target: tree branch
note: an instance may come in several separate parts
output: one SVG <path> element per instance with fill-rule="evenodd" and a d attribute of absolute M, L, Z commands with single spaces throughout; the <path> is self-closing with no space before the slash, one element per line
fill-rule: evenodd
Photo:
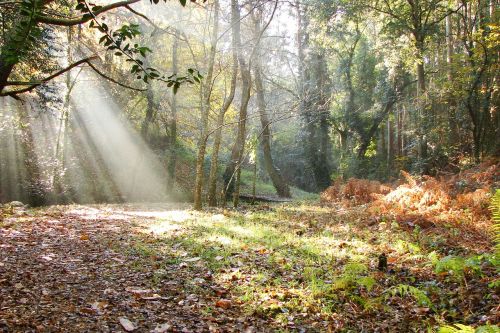
<path fill-rule="evenodd" d="M 86 15 L 88 16 L 84 16 L 68 19 L 59 18 L 44 16 L 40 16 L 36 18 L 37 22 L 42 23 L 53 25 L 64 26 L 72 26 L 84 23 L 90 21 L 94 17 Z M 113 9 L 127 6 L 131 4 L 139 2 L 141 0 L 124 0 L 105 6 L 91 13 L 96 16 Z"/>
<path fill-rule="evenodd" d="M 92 56 L 80 60 L 72 64 L 67 67 L 62 69 L 47 77 L 35 82 L 26 82 L 25 84 L 30 86 L 22 89 L 2 92 L 1 91 L 0 96 L 9 96 L 14 97 L 19 94 L 27 92 L 32 90 L 40 85 L 53 79 L 56 77 L 61 75 L 75 67 L 80 65 L 84 63 L 88 63 L 92 60 L 98 57 L 96 56 Z M 14 82 L 14 84 L 9 85 L 15 85 L 20 82 Z"/>
<path fill-rule="evenodd" d="M 103 73 L 99 70 L 90 62 L 88 62 L 88 65 L 98 74 L 109 81 L 118 85 L 125 88 L 137 91 L 147 91 L 147 89 L 135 88 L 119 82 Z"/>

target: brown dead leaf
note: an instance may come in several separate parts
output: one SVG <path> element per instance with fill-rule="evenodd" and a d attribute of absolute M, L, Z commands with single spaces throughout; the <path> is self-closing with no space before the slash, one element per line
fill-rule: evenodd
<path fill-rule="evenodd" d="M 215 304 L 215 306 L 220 308 L 227 309 L 231 308 L 232 304 L 230 300 L 224 299 L 219 299 Z"/>
<path fill-rule="evenodd" d="M 80 240 L 84 241 L 88 241 L 89 239 L 89 235 L 85 233 L 80 236 Z"/>
<path fill-rule="evenodd" d="M 128 287 L 125 289 L 128 293 L 129 292 L 136 296 L 141 296 L 152 293 L 152 290 L 150 289 L 143 289 L 132 287 Z"/>
<path fill-rule="evenodd" d="M 160 295 L 155 293 L 149 296 L 142 296 L 141 299 L 146 300 L 157 300 L 162 299 L 164 298 Z"/>
<path fill-rule="evenodd" d="M 216 294 L 216 295 L 221 296 L 225 295 L 226 293 L 227 295 L 227 290 L 220 288 L 212 288 Z"/>

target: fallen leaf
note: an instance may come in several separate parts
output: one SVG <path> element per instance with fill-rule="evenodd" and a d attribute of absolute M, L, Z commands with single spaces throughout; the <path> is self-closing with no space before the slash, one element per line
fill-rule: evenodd
<path fill-rule="evenodd" d="M 172 326 L 171 324 L 165 323 L 161 325 L 157 325 L 153 331 L 151 332 L 154 333 L 163 333 L 168 331 L 171 330 Z"/>
<path fill-rule="evenodd" d="M 193 283 L 197 284 L 201 284 L 205 283 L 205 279 L 201 278 L 194 278 L 193 281 Z"/>
<path fill-rule="evenodd" d="M 152 293 L 152 290 L 150 289 L 143 289 L 131 287 L 127 287 L 125 290 L 137 296 L 139 296 Z"/>
<path fill-rule="evenodd" d="M 104 310 L 108 305 L 108 303 L 103 301 L 96 301 L 91 304 L 91 308 L 97 312 L 97 313 L 101 314 L 102 310 Z"/>
<path fill-rule="evenodd" d="M 219 307 L 225 309 L 229 309 L 232 305 L 231 301 L 226 299 L 219 299 L 215 304 L 216 307 Z"/>
<path fill-rule="evenodd" d="M 194 257 L 192 258 L 184 259 L 185 262 L 195 262 L 200 260 L 202 258 L 198 257 Z"/>
<path fill-rule="evenodd" d="M 164 298 L 160 295 L 155 293 L 150 296 L 142 296 L 141 299 L 146 300 L 157 300 L 162 299 Z"/>
<path fill-rule="evenodd" d="M 87 234 L 83 234 L 80 236 L 80 240 L 84 241 L 88 241 L 89 239 L 89 235 Z"/>
<path fill-rule="evenodd" d="M 119 320 L 119 321 L 121 325 L 124 329 L 125 331 L 130 332 L 136 329 L 135 325 L 128 319 L 124 317 L 120 317 Z"/>
<path fill-rule="evenodd" d="M 221 296 L 225 295 L 226 293 L 227 295 L 227 290 L 219 288 L 212 288 L 216 294 L 216 295 Z"/>

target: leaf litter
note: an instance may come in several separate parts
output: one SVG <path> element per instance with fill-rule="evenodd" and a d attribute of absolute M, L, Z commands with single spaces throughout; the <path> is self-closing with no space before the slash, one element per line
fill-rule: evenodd
<path fill-rule="evenodd" d="M 451 269 L 436 273 L 429 257 L 435 255 L 442 258 L 451 253 L 478 256 L 469 248 L 440 243 L 439 235 L 418 234 L 390 221 L 376 220 L 361 207 L 323 207 L 310 204 L 291 204 L 243 207 L 239 210 L 217 209 L 199 213 L 182 208 L 182 219 L 173 214 L 179 206 L 147 205 L 57 206 L 24 211 L 9 219 L 8 225 L 0 224 L 0 332 L 84 332 L 261 332 L 284 331 L 311 332 L 340 331 L 422 331 L 459 320 L 468 323 L 493 323 L 498 320 L 498 291 L 487 286 L 495 281 L 495 270 L 483 261 L 480 274 L 466 268 L 458 280 Z M 388 272 L 377 271 L 377 256 L 382 252 L 388 254 Z M 158 224 L 168 224 L 160 234 L 153 231 Z M 393 291 L 400 285 L 411 286 L 400 292 Z"/>

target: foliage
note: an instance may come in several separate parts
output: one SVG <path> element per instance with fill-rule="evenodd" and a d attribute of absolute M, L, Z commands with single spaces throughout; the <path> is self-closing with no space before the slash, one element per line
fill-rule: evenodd
<path fill-rule="evenodd" d="M 496 325 L 485 325 L 475 328 L 471 326 L 460 324 L 453 324 L 455 325 L 446 326 L 442 326 L 438 331 L 438 333 L 496 333 L 500 332 L 500 328 Z"/>
<path fill-rule="evenodd" d="M 402 284 L 393 287 L 387 290 L 388 295 L 393 296 L 399 295 L 403 297 L 406 296 L 410 296 L 414 298 L 420 306 L 433 307 L 433 305 L 431 301 L 425 293 L 421 290 L 413 286 Z"/>
<path fill-rule="evenodd" d="M 391 189 L 389 185 L 378 182 L 365 179 L 361 179 L 351 178 L 344 183 L 343 183 L 339 177 L 334 183 L 334 184 L 321 193 L 321 201 L 324 203 L 332 203 L 338 201 L 343 201 L 346 203 L 352 203 L 353 205 L 357 205 L 371 202 L 377 199 L 379 194 L 385 194 L 389 193 Z"/>
<path fill-rule="evenodd" d="M 2 49 L 2 51 L 5 61 L 8 63 L 14 64 L 22 60 L 28 54 L 30 49 L 36 46 L 42 37 L 42 29 L 38 26 L 36 20 L 42 8 L 42 1 L 38 0 L 24 0 L 19 3 L 18 14 L 19 14 L 18 21 L 10 32 L 9 40 L 5 42 L 6 47 Z"/>
<path fill-rule="evenodd" d="M 103 44 L 108 51 L 113 51 L 115 56 L 120 56 L 124 55 L 127 57 L 126 61 L 133 63 L 129 72 L 135 75 L 137 79 L 141 79 L 146 83 L 150 80 L 158 80 L 167 83 L 167 87 L 172 87 L 175 94 L 183 83 L 200 83 L 203 77 L 199 71 L 189 67 L 187 75 L 182 76 L 175 73 L 169 76 L 161 75 L 157 69 L 145 66 L 144 60 L 137 58 L 138 55 L 145 59 L 147 53 L 153 52 L 149 47 L 141 46 L 136 43 L 133 44 L 127 41 L 140 35 L 139 24 L 125 24 L 114 31 L 110 29 L 106 23 L 99 21 L 95 13 L 102 9 L 102 6 L 90 5 L 85 1 L 78 3 L 75 9 L 81 11 L 84 17 L 92 18 L 88 27 L 97 29 L 103 34 L 99 40 L 99 44 Z M 183 6 L 186 4 L 184 0 Z"/>
<path fill-rule="evenodd" d="M 481 262 L 480 258 L 472 258 L 466 259 L 462 257 L 454 256 L 447 256 L 436 262 L 435 267 L 435 271 L 437 274 L 444 273 L 448 273 L 455 277 L 456 279 L 461 280 L 465 276 L 466 272 L 477 272 L 481 270 L 480 262 Z"/>
<path fill-rule="evenodd" d="M 496 255 L 500 257 L 500 189 L 496 189 L 495 193 L 491 199 L 491 206 L 492 218 L 494 222 L 493 229 L 494 237 L 496 244 Z"/>
<path fill-rule="evenodd" d="M 336 279 L 332 284 L 332 288 L 335 290 L 340 289 L 344 289 L 348 290 L 355 286 L 361 287 L 365 288 L 369 293 L 372 289 L 376 283 L 374 278 L 366 275 L 368 272 L 368 267 L 364 264 L 359 262 L 351 261 L 345 265 L 342 275 Z"/>

